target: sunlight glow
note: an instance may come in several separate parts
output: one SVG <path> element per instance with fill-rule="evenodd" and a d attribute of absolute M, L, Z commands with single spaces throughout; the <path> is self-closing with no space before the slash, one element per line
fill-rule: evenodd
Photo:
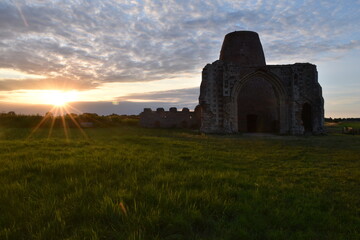
<path fill-rule="evenodd" d="M 45 76 L 30 74 L 16 70 L 9 68 L 0 68 L 0 79 L 12 79 L 17 80 L 32 79 L 42 79 L 46 78 Z"/>
<path fill-rule="evenodd" d="M 43 103 L 48 104 L 50 104 L 56 106 L 62 106 L 67 104 L 67 103 L 76 101 L 78 99 L 78 95 L 77 91 L 71 91 L 67 92 L 59 91 L 55 90 L 57 91 L 48 91 L 44 92 L 42 97 L 43 99 Z"/>

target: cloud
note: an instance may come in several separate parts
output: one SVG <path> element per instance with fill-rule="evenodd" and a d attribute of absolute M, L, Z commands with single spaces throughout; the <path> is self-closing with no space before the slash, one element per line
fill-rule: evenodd
<path fill-rule="evenodd" d="M 275 62 L 324 60 L 330 57 L 338 57 L 347 52 L 359 48 L 360 28 L 356 23 L 360 21 L 360 5 L 358 1 L 348 1 L 347 3 L 323 1 L 239 1 L 235 0 L 217 1 L 186 1 L 170 0 L 165 2 L 145 0 L 141 1 L 117 1 L 113 0 L 103 1 L 24 1 L 1 1 L 0 6 L 0 68 L 10 68 L 26 73 L 46 76 L 48 80 L 32 80 L 17 82 L 3 79 L 0 84 L 1 89 L 29 88 L 53 81 L 60 83 L 61 79 L 65 82 L 71 82 L 72 87 L 81 89 L 94 88 L 103 83 L 110 82 L 142 82 L 173 78 L 181 74 L 198 74 L 205 64 L 214 61 L 218 58 L 223 38 L 226 33 L 237 30 L 253 30 L 259 32 L 268 61 Z"/>
<path fill-rule="evenodd" d="M 199 95 L 199 88 L 188 88 L 186 89 L 180 89 L 165 91 L 157 91 L 145 93 L 138 93 L 125 96 L 117 98 L 117 101 L 122 102 L 120 101 L 137 102 L 161 102 L 166 103 L 166 102 L 186 105 L 193 104 L 191 105 L 196 105 L 197 103 L 197 99 Z"/>
<path fill-rule="evenodd" d="M 30 89 L 49 90 L 71 90 L 75 89 L 80 90 L 84 90 L 91 89 L 97 86 L 98 84 L 87 81 L 78 81 L 64 78 L 60 78 L 56 78 L 36 79 L 17 80 L 11 79 L 4 79 L 0 80 L 0 91 L 11 91 L 21 89 L 27 89 L 32 90 Z"/>

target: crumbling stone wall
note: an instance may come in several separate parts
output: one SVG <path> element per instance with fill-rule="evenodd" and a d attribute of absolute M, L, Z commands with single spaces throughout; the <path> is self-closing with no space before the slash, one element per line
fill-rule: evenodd
<path fill-rule="evenodd" d="M 320 134 L 324 132 L 324 104 L 321 87 L 318 82 L 316 65 L 308 63 L 300 63 L 285 65 L 266 65 L 261 43 L 257 33 L 248 31 L 241 31 L 227 34 L 222 47 L 219 60 L 205 66 L 202 72 L 202 82 L 200 88 L 199 102 L 201 109 L 201 131 L 209 133 L 258 132 L 271 132 L 296 135 L 308 132 L 315 134 Z"/>
<path fill-rule="evenodd" d="M 183 108 L 182 111 L 177 111 L 177 108 L 173 107 L 168 110 L 170 111 L 165 111 L 164 108 L 157 108 L 157 110 L 153 111 L 149 108 L 145 108 L 143 112 L 140 115 L 140 124 L 142 127 L 155 128 L 200 128 L 200 115 L 199 108 L 196 108 L 195 111 L 191 111 L 187 108 Z"/>

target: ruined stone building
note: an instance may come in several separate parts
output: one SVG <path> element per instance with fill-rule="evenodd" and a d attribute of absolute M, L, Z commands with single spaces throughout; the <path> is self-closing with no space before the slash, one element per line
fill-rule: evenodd
<path fill-rule="evenodd" d="M 146 127 L 160 127 L 164 128 L 175 127 L 191 127 L 200 126 L 200 131 L 207 133 L 265 132 L 296 135 L 307 133 L 320 134 L 324 132 L 324 105 L 321 87 L 318 82 L 316 65 L 308 63 L 298 63 L 286 65 L 266 65 L 264 54 L 258 34 L 250 31 L 236 31 L 226 35 L 222 47 L 219 60 L 205 66 L 202 72 L 202 81 L 200 89 L 199 104 L 193 113 L 187 109 L 178 112 L 175 107 L 166 112 L 162 107 L 156 110 L 146 109 L 140 115 L 140 125 Z"/>
<path fill-rule="evenodd" d="M 165 111 L 164 108 L 159 108 L 155 111 L 153 111 L 149 108 L 145 108 L 143 112 L 140 115 L 140 125 L 144 127 L 153 128 L 200 128 L 200 112 L 198 107 L 195 111 L 191 111 L 187 108 L 183 108 L 182 111 L 178 111 L 174 106 L 168 110 L 170 111 Z"/>
<path fill-rule="evenodd" d="M 236 31 L 226 35 L 221 50 L 219 60 L 205 66 L 202 72 L 202 81 L 200 89 L 199 103 L 201 108 L 201 124 L 200 131 L 208 133 L 260 132 L 267 132 L 296 135 L 308 132 L 315 134 L 320 134 L 324 132 L 324 105 L 321 87 L 318 82 L 316 65 L 308 63 L 298 63 L 286 65 L 266 65 L 264 54 L 258 34 L 250 31 Z"/>

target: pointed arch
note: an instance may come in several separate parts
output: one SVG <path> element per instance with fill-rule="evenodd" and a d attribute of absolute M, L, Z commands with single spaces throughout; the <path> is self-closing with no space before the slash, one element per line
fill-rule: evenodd
<path fill-rule="evenodd" d="M 279 105 L 278 107 L 279 111 L 278 120 L 279 122 L 275 125 L 279 126 L 278 133 L 288 133 L 288 123 L 287 114 L 288 110 L 286 89 L 281 80 L 275 75 L 265 70 L 258 70 L 258 71 L 248 74 L 244 76 L 237 80 L 232 90 L 231 95 L 231 107 L 230 105 L 231 111 L 231 120 L 234 132 L 237 132 L 239 129 L 238 116 L 239 118 L 238 108 L 239 110 L 238 103 L 239 93 L 240 95 L 241 91 L 246 84 L 253 79 L 258 78 L 264 79 L 266 81 L 270 84 L 273 90 Z"/>

